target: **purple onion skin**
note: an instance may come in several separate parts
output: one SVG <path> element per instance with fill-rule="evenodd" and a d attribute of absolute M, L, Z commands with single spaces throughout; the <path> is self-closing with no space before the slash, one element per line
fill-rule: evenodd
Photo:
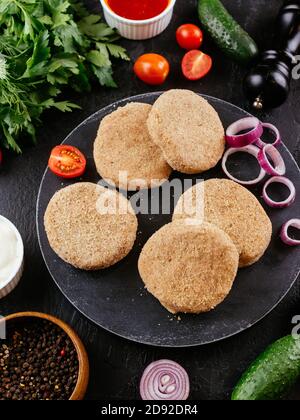
<path fill-rule="evenodd" d="M 260 173 L 257 178 L 254 179 L 249 181 L 243 181 L 236 178 L 232 175 L 231 175 L 226 166 L 227 161 L 228 157 L 235 153 L 242 152 L 248 153 L 253 156 L 258 160 L 259 148 L 253 145 L 249 145 L 243 148 L 231 148 L 227 149 L 227 150 L 223 156 L 222 163 L 222 167 L 223 171 L 228 178 L 235 182 L 245 186 L 250 186 L 255 185 L 262 181 L 264 178 L 266 174 L 266 172 L 261 167 Z"/>
<path fill-rule="evenodd" d="M 158 401 L 161 400 L 165 401 L 178 400 L 187 400 L 189 395 L 190 387 L 189 379 L 187 373 L 184 368 L 177 363 L 170 360 L 166 360 L 164 359 L 151 363 L 145 370 L 142 376 L 140 384 L 140 393 L 142 400 L 154 400 Z"/>
<path fill-rule="evenodd" d="M 266 145 L 262 150 L 261 148 L 258 154 L 258 160 L 260 165 L 265 171 L 265 172 L 271 176 L 284 176 L 286 172 L 286 167 L 284 161 L 282 157 L 278 151 L 274 146 L 270 145 Z M 266 149 L 271 147 L 274 153 L 276 151 L 277 156 L 280 161 L 279 163 L 280 167 L 279 169 L 274 168 L 269 161 L 267 156 Z"/>
<path fill-rule="evenodd" d="M 290 223 L 295 219 L 293 219 L 287 222 L 283 225 L 280 233 L 280 237 L 281 239 L 286 245 L 291 246 L 296 246 L 300 245 L 300 240 L 293 239 L 288 236 L 288 228 L 294 226 L 294 223 Z M 299 226 L 300 226 L 300 219 L 299 221 Z M 297 225 L 298 229 L 300 228 L 300 227 L 298 227 Z"/>
<path fill-rule="evenodd" d="M 269 207 L 280 209 L 287 208 L 291 206 L 295 201 L 295 199 L 296 197 L 288 203 L 284 204 L 280 203 L 281 202 L 276 202 L 270 199 L 269 196 L 263 194 L 263 198 L 266 203 Z"/>
<path fill-rule="evenodd" d="M 227 130 L 226 133 L 226 140 L 227 144 L 231 147 L 239 148 L 248 146 L 249 145 L 253 144 L 258 141 L 258 140 L 261 136 L 263 132 L 263 128 L 260 122 L 256 127 L 252 128 L 248 133 L 240 135 L 228 134 L 227 134 L 230 130 L 230 126 Z M 245 126 L 244 129 L 245 129 L 249 128 Z"/>
<path fill-rule="evenodd" d="M 278 176 L 271 178 L 266 182 L 264 187 L 262 196 L 267 205 L 268 205 L 273 208 L 277 208 L 279 209 L 286 208 L 290 206 L 295 202 L 296 196 L 296 190 L 294 184 L 287 178 L 283 176 Z M 288 187 L 290 191 L 290 196 L 285 200 L 281 202 L 277 202 L 273 200 L 268 196 L 267 191 L 268 186 L 272 184 L 273 183 L 279 183 L 284 185 Z"/>
<path fill-rule="evenodd" d="M 267 123 L 262 123 L 263 128 L 268 128 L 274 132 L 276 136 L 276 138 L 274 142 L 268 144 L 272 145 L 277 148 L 281 145 L 282 141 L 280 133 L 278 129 L 274 125 Z M 259 138 L 255 144 L 257 146 L 262 149 L 263 148 L 269 143 L 266 143 Z"/>

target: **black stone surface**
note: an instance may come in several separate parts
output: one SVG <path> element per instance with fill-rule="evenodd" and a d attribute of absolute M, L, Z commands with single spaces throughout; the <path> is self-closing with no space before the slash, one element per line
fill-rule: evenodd
<path fill-rule="evenodd" d="M 153 234 L 164 225 L 170 222 L 174 207 L 181 193 L 171 194 L 170 212 L 166 214 L 140 214 L 138 206 L 136 210 L 139 221 L 138 235 L 133 249 L 127 258 L 109 269 L 91 273 L 75 269 L 58 258 L 49 245 L 44 226 L 44 213 L 51 198 L 57 190 L 77 182 L 77 180 L 63 182 L 47 169 L 41 185 L 38 201 L 38 213 L 37 222 L 39 238 L 43 255 L 48 268 L 58 286 L 74 306 L 98 325 L 121 336 L 140 343 L 160 346 L 181 347 L 212 343 L 234 335 L 250 327 L 272 310 L 291 288 L 296 279 L 300 269 L 300 251 L 298 247 L 290 248 L 283 245 L 277 233 L 285 221 L 300 213 L 300 201 L 288 208 L 280 211 L 265 207 L 273 223 L 273 238 L 265 255 L 257 264 L 239 271 L 230 295 L 223 303 L 210 313 L 199 315 L 180 315 L 180 319 L 171 315 L 146 291 L 138 273 L 137 264 L 142 247 Z M 86 173 L 81 180 L 97 183 L 100 179 L 96 169 L 93 157 L 93 144 L 101 120 L 120 106 L 133 101 L 153 104 L 160 94 L 152 93 L 140 95 L 121 101 L 101 110 L 84 122 L 68 136 L 65 142 L 79 148 L 87 156 L 88 165 Z M 217 111 L 225 128 L 238 119 L 248 116 L 246 112 L 224 101 L 207 97 L 208 100 Z M 220 164 L 215 168 L 198 176 L 190 177 L 174 172 L 169 181 L 181 180 L 182 189 L 185 180 L 189 179 L 194 181 L 219 177 L 225 178 Z M 281 150 L 288 168 L 287 175 L 295 184 L 300 186 L 300 171 L 293 158 L 284 146 Z M 262 184 L 252 187 L 252 191 L 261 201 Z M 239 177 L 245 179 L 247 165 L 239 164 Z M 146 203 L 150 193 L 146 190 L 139 193 L 140 201 Z M 152 191 L 154 203 L 158 203 L 161 192 L 157 189 Z M 127 197 L 134 199 L 134 194 L 130 193 Z"/>
<path fill-rule="evenodd" d="M 280 305 L 266 318 L 248 331 L 219 343 L 187 349 L 155 348 L 133 343 L 117 337 L 90 323 L 71 306 L 55 285 L 46 268 L 39 249 L 35 224 L 35 209 L 38 190 L 51 148 L 62 141 L 71 130 L 92 113 L 119 99 L 153 90 L 133 77 L 131 73 L 130 64 L 117 62 L 115 76 L 120 89 L 110 90 L 95 86 L 92 93 L 75 97 L 82 106 L 82 110 L 68 115 L 53 112 L 46 115 L 38 135 L 39 144 L 34 148 L 27 147 L 22 156 L 17 157 L 5 155 L 5 164 L 0 173 L 0 213 L 10 218 L 19 228 L 24 239 L 26 250 L 26 264 L 24 276 L 18 288 L 9 296 L 0 302 L 0 311 L 2 315 L 22 310 L 39 310 L 56 315 L 72 325 L 82 338 L 87 348 L 91 363 L 91 377 L 87 399 L 132 399 L 138 397 L 138 382 L 145 366 L 153 360 L 160 358 L 171 358 L 181 363 L 191 375 L 191 399 L 228 399 L 234 385 L 249 363 L 272 341 L 291 332 L 293 316 L 300 314 L 300 285 L 299 280 Z M 220 98 L 246 109 L 248 108 L 240 85 L 246 70 L 227 60 L 207 38 L 203 50 L 211 54 L 214 60 L 214 70 L 202 81 L 194 83 L 183 80 L 180 71 L 180 62 L 183 52 L 175 45 L 174 32 L 178 25 L 187 22 L 198 23 L 194 0 L 177 0 L 174 18 L 171 25 L 164 34 L 155 39 L 144 42 L 123 41 L 133 59 L 145 52 L 151 51 L 165 54 L 171 62 L 172 73 L 164 88 L 188 88 Z M 241 23 L 255 38 L 262 49 L 270 46 L 274 20 L 282 0 L 238 0 L 234 1 L 224 0 L 224 4 Z M 280 128 L 285 142 L 299 164 L 300 140 L 300 81 L 294 81 L 288 102 L 279 109 L 260 115 L 263 119 L 274 123 Z M 91 7 L 100 10 L 97 0 L 88 2 Z"/>

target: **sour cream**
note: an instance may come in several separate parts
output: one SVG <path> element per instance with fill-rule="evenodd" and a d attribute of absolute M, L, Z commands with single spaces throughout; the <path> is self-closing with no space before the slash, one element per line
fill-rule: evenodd
<path fill-rule="evenodd" d="M 0 287 L 2 287 L 12 280 L 13 276 L 15 276 L 20 268 L 22 264 L 23 256 L 23 247 L 22 240 L 16 228 L 8 220 L 1 216 L 0 217 Z"/>

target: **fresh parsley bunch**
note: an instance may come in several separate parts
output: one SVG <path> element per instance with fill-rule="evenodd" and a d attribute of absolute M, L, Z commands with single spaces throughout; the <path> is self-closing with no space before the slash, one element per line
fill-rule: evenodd
<path fill-rule="evenodd" d="M 0 144 L 17 152 L 21 152 L 20 144 L 21 136 L 27 135 L 35 141 L 35 128 L 44 110 L 53 107 L 65 112 L 79 107 L 68 101 L 60 101 L 59 97 L 63 88 L 67 86 L 81 92 L 90 90 L 93 79 L 98 81 L 102 86 L 116 87 L 113 76 L 111 57 L 129 60 L 125 49 L 115 44 L 119 37 L 115 31 L 101 21 L 101 16 L 89 13 L 81 2 L 77 0 L 0 0 Z"/>

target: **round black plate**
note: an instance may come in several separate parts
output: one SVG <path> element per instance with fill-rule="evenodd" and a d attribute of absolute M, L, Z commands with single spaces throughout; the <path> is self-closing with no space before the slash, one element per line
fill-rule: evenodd
<path fill-rule="evenodd" d="M 50 247 L 44 230 L 43 216 L 48 203 L 55 192 L 72 182 L 60 180 L 47 169 L 41 183 L 37 207 L 37 223 L 40 245 L 45 262 L 54 280 L 62 292 L 75 307 L 88 318 L 100 326 L 120 336 L 138 342 L 153 345 L 178 347 L 200 345 L 217 341 L 241 332 L 256 323 L 269 313 L 282 299 L 293 285 L 299 272 L 299 248 L 290 248 L 283 245 L 278 237 L 280 226 L 287 220 L 300 215 L 300 204 L 299 199 L 292 207 L 282 210 L 266 209 L 273 223 L 273 236 L 271 245 L 262 260 L 251 267 L 240 270 L 231 293 L 224 303 L 208 314 L 172 316 L 162 307 L 156 299 L 145 290 L 137 269 L 137 261 L 142 247 L 151 235 L 162 226 L 171 220 L 171 216 L 162 215 L 152 216 L 139 215 L 138 237 L 133 250 L 128 257 L 118 264 L 106 270 L 91 273 L 78 270 L 61 261 Z M 93 159 L 93 144 L 99 123 L 102 118 L 120 106 L 133 101 L 143 102 L 152 104 L 158 97 L 158 92 L 126 99 L 100 110 L 81 124 L 66 138 L 65 143 L 79 147 L 87 155 L 88 167 L 83 181 L 99 182 L 99 176 L 96 171 Z M 226 102 L 210 97 L 205 97 L 219 113 L 225 127 L 234 121 L 249 114 L 244 111 Z M 300 170 L 289 152 L 284 145 L 281 150 L 287 165 L 287 175 L 300 189 Z M 220 166 L 198 177 L 206 179 L 214 177 L 224 177 Z M 260 199 L 262 185 L 251 190 Z M 184 174 L 173 173 L 173 177 L 184 179 Z"/>

